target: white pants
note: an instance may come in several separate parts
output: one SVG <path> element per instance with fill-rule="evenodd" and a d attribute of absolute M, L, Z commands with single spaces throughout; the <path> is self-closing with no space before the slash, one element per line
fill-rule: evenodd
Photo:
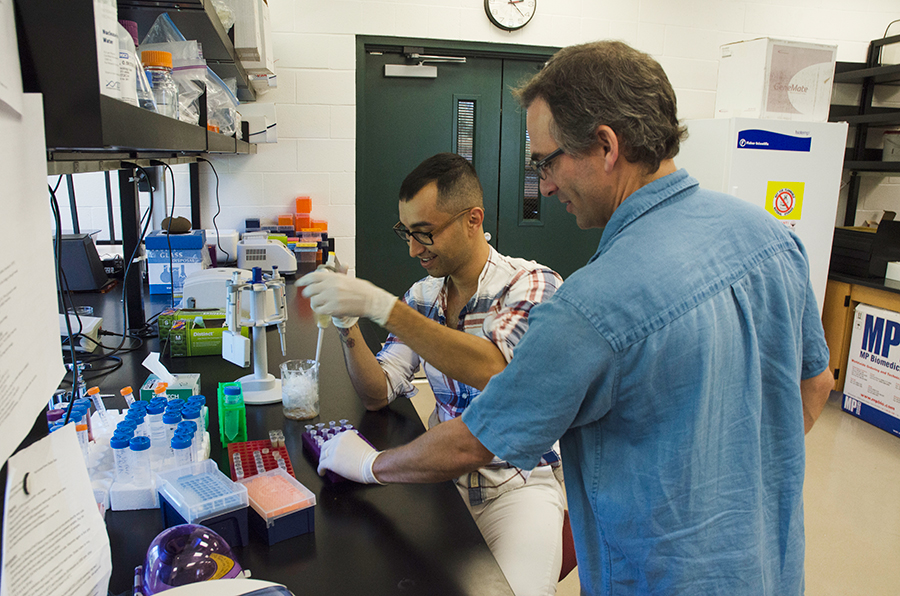
<path fill-rule="evenodd" d="M 562 560 L 562 529 L 564 516 L 565 500 L 562 488 L 548 465 L 534 469 L 524 486 L 509 491 L 492 500 L 477 506 L 470 506 L 466 490 L 458 485 L 458 490 L 516 596 L 555 596 Z"/>

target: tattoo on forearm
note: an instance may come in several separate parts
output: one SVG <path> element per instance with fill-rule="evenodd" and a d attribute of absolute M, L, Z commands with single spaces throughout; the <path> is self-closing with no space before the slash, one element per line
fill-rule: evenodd
<path fill-rule="evenodd" d="M 349 336 L 350 332 L 350 329 L 343 328 L 339 328 L 339 335 L 341 342 L 351 349 L 355 346 L 355 340 Z"/>

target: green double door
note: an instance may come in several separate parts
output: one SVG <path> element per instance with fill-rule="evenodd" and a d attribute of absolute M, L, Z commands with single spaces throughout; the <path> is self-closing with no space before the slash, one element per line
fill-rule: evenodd
<path fill-rule="evenodd" d="M 437 63 L 437 78 L 385 77 L 386 64 L 410 64 L 400 48 L 360 42 L 358 47 L 357 114 L 356 254 L 357 274 L 400 296 L 425 273 L 417 259 L 409 258 L 407 245 L 395 236 L 391 229 L 398 219 L 398 194 L 401 181 L 424 159 L 440 152 L 456 152 L 468 158 L 474 165 L 484 189 L 485 215 L 484 229 L 490 236 L 490 243 L 503 254 L 535 260 L 557 271 L 565 278 L 588 261 L 599 243 L 600 230 L 581 231 L 556 198 L 541 197 L 536 176 L 525 168 L 530 151 L 525 127 L 525 114 L 509 90 L 538 71 L 553 49 L 546 50 L 546 55 L 514 56 L 447 47 L 423 48 L 422 55 L 440 54 L 466 57 L 466 63 Z"/>

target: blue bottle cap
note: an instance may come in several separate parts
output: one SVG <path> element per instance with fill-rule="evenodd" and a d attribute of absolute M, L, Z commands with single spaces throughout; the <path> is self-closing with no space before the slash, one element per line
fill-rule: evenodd
<path fill-rule="evenodd" d="M 167 407 L 170 408 L 182 409 L 186 405 L 185 401 L 179 398 L 175 398 L 177 399 L 172 399 L 168 400 Z"/>
<path fill-rule="evenodd" d="M 190 448 L 192 442 L 190 435 L 176 434 L 171 441 L 171 447 L 174 449 L 183 449 Z"/>
<path fill-rule="evenodd" d="M 201 409 L 188 406 L 182 410 L 182 416 L 185 420 L 192 419 L 196 419 L 200 417 L 201 413 Z"/>
<path fill-rule="evenodd" d="M 142 436 L 138 436 L 131 439 L 129 443 L 130 449 L 133 451 L 144 451 L 149 449 L 151 443 L 149 437 Z"/>
<path fill-rule="evenodd" d="M 233 385 L 228 385 L 223 390 L 224 395 L 241 395 L 241 387 Z"/>
<path fill-rule="evenodd" d="M 194 404 L 205 405 L 206 401 L 206 396 L 199 394 L 188 397 L 187 402 L 189 404 Z"/>
<path fill-rule="evenodd" d="M 181 413 L 176 411 L 166 410 L 164 414 L 162 419 L 164 424 L 176 424 L 182 420 Z"/>
<path fill-rule="evenodd" d="M 151 403 L 146 411 L 150 415 L 157 415 L 162 414 L 165 410 L 165 405 L 160 403 Z"/>
<path fill-rule="evenodd" d="M 146 401 L 140 400 L 135 400 L 129 407 L 129 411 L 134 410 L 142 411 L 146 412 L 147 409 L 150 404 Z"/>
<path fill-rule="evenodd" d="M 114 433 L 110 440 L 110 447 L 113 449 L 125 449 L 129 447 L 130 443 L 130 438 L 123 434 Z"/>
<path fill-rule="evenodd" d="M 186 421 L 179 422 L 176 428 L 177 430 L 186 429 L 192 434 L 197 430 L 197 426 L 196 422 L 184 420 Z"/>
<path fill-rule="evenodd" d="M 147 414 L 144 412 L 137 410 L 127 410 L 124 420 L 134 420 L 139 422 L 144 420 Z"/>

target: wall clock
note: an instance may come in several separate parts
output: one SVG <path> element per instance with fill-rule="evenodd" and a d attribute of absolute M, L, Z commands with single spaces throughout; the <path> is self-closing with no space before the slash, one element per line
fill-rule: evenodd
<path fill-rule="evenodd" d="M 484 0 L 484 5 L 486 13 L 491 22 L 499 28 L 508 31 L 512 31 L 520 29 L 529 23 L 536 11 L 536 0 Z"/>

